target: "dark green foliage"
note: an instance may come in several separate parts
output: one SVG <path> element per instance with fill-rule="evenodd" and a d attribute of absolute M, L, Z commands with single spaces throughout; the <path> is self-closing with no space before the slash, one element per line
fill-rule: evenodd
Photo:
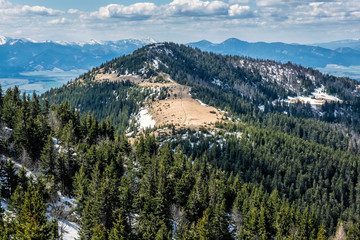
<path fill-rule="evenodd" d="M 350 240 L 359 240 L 360 238 L 360 223 L 357 223 L 353 224 L 353 225 L 349 227 L 347 234 L 347 239 Z"/>
<path fill-rule="evenodd" d="M 10 158 L 6 163 L 1 166 L 1 193 L 2 197 L 9 198 L 15 191 L 19 183 L 19 178 L 17 174 L 16 173 L 15 164 Z"/>
<path fill-rule="evenodd" d="M 137 112 L 141 106 L 138 105 L 138 102 L 143 102 L 148 93 L 146 91 L 141 93 L 140 88 L 135 86 L 128 81 L 124 82 L 114 83 L 108 82 L 100 83 L 86 80 L 86 81 L 81 83 L 75 82 L 63 88 L 55 89 L 49 91 L 42 96 L 44 98 L 51 104 L 55 103 L 58 104 L 62 103 L 68 100 L 71 106 L 75 106 L 77 110 L 84 115 L 90 111 L 93 112 L 95 117 L 101 120 L 105 120 L 105 122 L 101 123 L 99 129 L 103 136 L 113 138 L 114 131 L 112 126 L 116 126 L 115 131 L 118 133 L 123 133 L 129 125 L 129 119 L 132 114 Z M 86 129 L 83 130 L 88 131 L 89 141 L 93 140 L 92 135 L 96 133 L 93 131 L 95 126 L 91 125 L 93 123 L 86 119 Z M 64 121 L 66 122 L 69 120 L 64 117 Z"/>
<path fill-rule="evenodd" d="M 121 214 L 120 213 L 118 217 L 116 220 L 113 225 L 113 227 L 110 232 L 109 235 L 109 240 L 127 240 L 131 238 L 130 228 Z"/>

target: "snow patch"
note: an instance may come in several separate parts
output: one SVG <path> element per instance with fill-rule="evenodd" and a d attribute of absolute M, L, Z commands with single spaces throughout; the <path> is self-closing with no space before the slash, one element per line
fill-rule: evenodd
<path fill-rule="evenodd" d="M 65 240 L 71 240 L 78 239 L 79 237 L 79 225 L 73 222 L 72 222 L 65 220 L 58 220 L 60 234 L 62 234 L 62 239 Z"/>
<path fill-rule="evenodd" d="M 219 79 L 215 79 L 215 77 L 211 83 L 220 87 L 223 85 L 222 81 Z"/>
<path fill-rule="evenodd" d="M 342 103 L 343 101 L 335 96 L 330 95 L 325 92 L 325 90 L 324 86 L 319 87 L 321 88 L 316 88 L 311 94 L 311 95 L 307 97 L 303 96 L 292 97 L 288 97 L 288 99 L 283 100 L 283 102 L 288 103 L 296 103 L 301 102 L 299 103 L 305 104 L 309 103 L 313 109 L 316 109 L 321 106 L 326 102 L 330 103 L 333 102 L 337 102 Z"/>
<path fill-rule="evenodd" d="M 203 103 L 201 100 L 197 99 L 194 100 L 198 101 L 202 106 L 207 106 L 207 104 Z"/>
<path fill-rule="evenodd" d="M 137 122 L 140 126 L 140 129 L 149 129 L 154 127 L 156 123 L 156 122 L 152 117 L 150 113 L 149 115 L 148 109 L 144 108 L 146 109 L 141 109 L 136 118 Z"/>
<path fill-rule="evenodd" d="M 153 64 L 152 62 L 153 67 L 157 70 L 159 69 L 159 59 L 157 58 L 155 59 L 153 59 Z"/>

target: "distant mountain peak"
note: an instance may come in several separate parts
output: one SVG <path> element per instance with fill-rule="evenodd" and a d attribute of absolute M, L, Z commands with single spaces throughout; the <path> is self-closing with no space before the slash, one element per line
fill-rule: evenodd
<path fill-rule="evenodd" d="M 149 37 L 147 37 L 142 39 L 141 40 L 141 41 L 147 43 L 147 44 L 158 43 L 158 41 L 153 38 Z"/>
<path fill-rule="evenodd" d="M 0 36 L 0 45 L 3 45 L 7 43 L 8 39 L 8 38 L 4 36 Z"/>

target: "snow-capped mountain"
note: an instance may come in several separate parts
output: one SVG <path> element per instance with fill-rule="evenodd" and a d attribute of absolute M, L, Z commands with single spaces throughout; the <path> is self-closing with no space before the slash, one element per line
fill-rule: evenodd
<path fill-rule="evenodd" d="M 17 85 L 23 91 L 32 92 L 34 90 L 39 93 L 43 92 L 53 87 L 58 87 L 74 79 L 81 74 L 89 70 L 93 67 L 120 56 L 131 53 L 135 50 L 145 45 L 156 42 L 156 41 L 150 38 L 142 39 L 127 39 L 115 41 L 105 41 L 91 40 L 87 42 L 40 41 L 25 38 L 19 39 L 0 36 L 0 83 L 4 90 Z"/>
<path fill-rule="evenodd" d="M 88 69 L 119 56 L 130 53 L 142 46 L 156 42 L 150 38 L 140 40 L 134 39 L 130 39 L 115 41 L 103 41 L 91 40 L 87 42 L 81 42 L 77 43 L 73 42 L 45 41 L 36 41 L 29 39 L 18 39 L 0 36 L 0 77 L 15 76 L 22 72 L 36 71 L 41 70 L 52 70 L 55 68 L 67 71 L 77 69 Z"/>

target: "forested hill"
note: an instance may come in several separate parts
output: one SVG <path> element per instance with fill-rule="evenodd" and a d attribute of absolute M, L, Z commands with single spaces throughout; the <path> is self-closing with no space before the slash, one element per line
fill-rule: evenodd
<path fill-rule="evenodd" d="M 357 81 L 325 75 L 317 71 L 290 64 L 282 64 L 270 61 L 212 54 L 181 45 L 164 43 L 146 46 L 129 55 L 115 59 L 96 68 L 66 86 L 49 91 L 39 98 L 35 95 L 31 98 L 25 95 L 21 98 L 18 89 L 8 89 L 0 101 L 2 134 L 2 201 L 9 205 L 0 223 L 0 231 L 14 238 L 23 236 L 34 225 L 44 237 L 38 239 L 58 238 L 54 225 L 67 221 L 79 226 L 78 236 L 85 239 L 326 239 L 341 236 L 356 240 L 360 235 L 360 167 Z M 26 167 L 35 177 L 27 176 L 25 167 L 17 172 L 11 159 Z M 70 199 L 62 209 L 55 208 L 65 196 Z M 29 217 L 37 209 L 41 210 L 37 222 Z M 17 225 L 25 219 L 27 224 Z"/>
<path fill-rule="evenodd" d="M 145 93 L 135 93 L 133 86 L 139 86 L 132 78 L 148 79 L 160 77 L 165 74 L 172 80 L 179 84 L 191 87 L 190 94 L 205 103 L 236 114 L 257 113 L 260 109 L 266 112 L 281 113 L 286 112 L 289 116 L 312 118 L 334 123 L 340 123 L 355 129 L 359 129 L 359 111 L 360 105 L 358 87 L 358 81 L 347 78 L 340 78 L 323 74 L 318 71 L 289 63 L 283 64 L 267 60 L 262 60 L 232 56 L 223 56 L 205 52 L 182 45 L 170 43 L 163 43 L 145 46 L 129 55 L 118 58 L 104 64 L 81 76 L 72 83 L 60 88 L 51 90 L 42 95 L 51 103 L 60 103 L 66 99 L 81 112 L 93 111 L 98 118 L 105 118 L 110 115 L 110 120 L 116 125 L 119 121 L 123 124 L 135 113 L 139 110 L 132 100 L 140 101 L 146 98 Z M 325 99 L 320 95 L 320 103 L 315 101 L 319 91 L 325 94 Z M 289 104 L 290 98 L 300 97 L 292 100 L 294 104 Z M 118 108 L 127 108 L 126 114 Z M 128 97 L 129 93 L 137 96 Z M 119 132 L 123 132 L 126 128 L 122 128 Z M 125 99 L 132 101 L 124 103 Z M 120 105 L 115 101 L 121 101 Z"/>

